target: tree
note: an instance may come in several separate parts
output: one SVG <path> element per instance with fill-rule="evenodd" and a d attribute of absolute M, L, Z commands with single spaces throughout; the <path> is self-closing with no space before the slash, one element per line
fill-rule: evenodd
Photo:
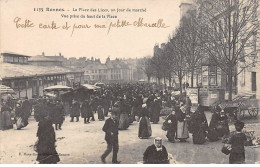
<path fill-rule="evenodd" d="M 162 57 L 163 53 L 163 50 L 161 48 L 160 49 L 158 45 L 155 45 L 154 48 L 154 54 L 151 60 L 152 69 L 154 70 L 154 74 L 156 78 L 157 80 L 158 78 L 158 83 L 160 86 L 162 75 L 163 77 L 163 72 L 164 70 Z"/>
<path fill-rule="evenodd" d="M 148 79 L 148 83 L 150 83 L 150 80 L 152 76 L 154 73 L 154 69 L 152 68 L 151 59 L 149 56 L 148 57 L 144 57 L 144 58 L 138 60 L 137 64 L 137 68 L 143 71 L 146 75 Z"/>
<path fill-rule="evenodd" d="M 193 81 L 194 75 L 194 71 L 200 67 L 200 63 L 202 58 L 203 47 L 200 39 L 198 31 L 199 27 L 197 24 L 196 17 L 197 17 L 195 9 L 187 13 L 189 14 L 182 18 L 180 27 L 179 28 L 179 35 L 182 37 L 178 40 L 181 40 L 181 45 L 179 45 L 179 50 L 184 57 L 187 64 L 187 71 L 190 72 L 191 76 L 191 87 L 195 86 L 194 85 Z"/>
<path fill-rule="evenodd" d="M 170 51 L 169 51 L 171 54 L 172 71 L 178 78 L 180 86 L 180 91 L 182 94 L 182 82 L 184 75 L 185 77 L 186 66 L 186 62 L 184 57 L 182 54 L 183 42 L 181 38 L 182 38 L 181 34 L 178 28 L 176 31 L 176 33 L 172 39 L 170 40 L 169 45 Z"/>
<path fill-rule="evenodd" d="M 165 77 L 168 79 L 170 88 L 172 84 L 172 75 L 174 70 L 173 66 L 174 68 L 174 64 L 173 60 L 174 60 L 172 56 L 172 50 L 170 40 L 166 45 L 165 47 L 163 59 L 164 61 Z"/>
<path fill-rule="evenodd" d="M 210 58 L 227 74 L 228 82 L 229 101 L 233 100 L 232 99 L 232 91 L 233 87 L 232 82 L 233 78 L 241 72 L 236 70 L 239 64 L 243 63 L 244 69 L 250 67 L 256 63 L 255 59 L 252 57 L 252 53 L 248 47 L 250 47 L 252 43 L 251 39 L 256 35 L 259 29 L 259 22 L 256 15 L 258 7 L 258 3 L 257 0 L 218 0 L 218 2 L 208 0 L 200 4 L 200 9 L 199 18 L 197 24 L 200 25 L 200 31 L 201 39 L 205 45 L 204 46 Z"/>

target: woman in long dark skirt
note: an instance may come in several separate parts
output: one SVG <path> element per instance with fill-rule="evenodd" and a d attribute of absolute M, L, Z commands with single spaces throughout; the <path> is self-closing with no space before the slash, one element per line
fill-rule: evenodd
<path fill-rule="evenodd" d="M 139 126 L 138 137 L 142 139 L 147 138 L 149 138 L 150 137 L 152 132 L 151 127 L 150 121 L 149 118 L 149 112 L 145 103 L 144 105 L 143 103 L 142 107 L 141 114 L 140 112 L 141 118 L 139 124 Z"/>
<path fill-rule="evenodd" d="M 38 154 L 36 160 L 41 164 L 55 164 L 60 161 L 60 159 L 56 150 L 55 145 L 56 140 L 55 136 L 55 132 L 53 127 L 52 125 L 52 121 L 47 117 L 46 117 L 39 121 L 38 125 L 38 129 L 37 133 L 38 141 L 36 148 Z"/>
<path fill-rule="evenodd" d="M 206 132 L 208 129 L 208 125 L 206 117 L 204 112 L 201 106 L 199 106 L 195 112 L 191 115 L 190 125 L 191 127 L 191 131 L 193 138 L 193 144 L 204 144 L 202 143 L 206 142 Z"/>
<path fill-rule="evenodd" d="M 127 105 L 125 100 L 124 100 L 120 102 L 120 107 L 119 105 L 120 110 L 119 123 L 118 128 L 121 130 L 126 130 L 129 126 L 129 119 L 128 112 L 129 108 L 128 108 L 129 106 Z"/>
<path fill-rule="evenodd" d="M 175 111 L 173 110 L 171 114 L 169 115 L 168 116 L 166 119 L 167 122 L 170 123 L 169 130 L 168 128 L 167 133 L 166 137 L 168 138 L 168 141 L 174 143 L 175 141 L 175 136 L 177 128 L 177 120 L 175 115 Z"/>
<path fill-rule="evenodd" d="M 224 111 L 225 110 L 221 110 L 220 115 L 219 123 L 219 127 L 217 129 L 218 135 L 219 137 L 228 136 L 230 133 L 228 121 L 229 121 L 227 116 Z"/>
<path fill-rule="evenodd" d="M 157 124 L 159 121 L 161 107 L 159 103 L 158 99 L 154 99 L 154 100 L 151 105 L 151 122 L 154 122 L 152 123 Z"/>

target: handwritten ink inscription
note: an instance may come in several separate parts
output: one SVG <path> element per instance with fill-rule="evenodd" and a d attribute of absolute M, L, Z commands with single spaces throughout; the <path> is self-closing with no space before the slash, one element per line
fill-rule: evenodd
<path fill-rule="evenodd" d="M 21 18 L 17 17 L 14 19 L 14 23 L 16 24 L 16 28 L 29 28 L 34 27 L 34 25 L 31 21 L 26 19 L 23 23 L 21 20 Z"/>
<path fill-rule="evenodd" d="M 71 30 L 71 36 L 74 34 L 75 30 L 85 29 L 85 30 L 93 28 L 98 29 L 107 29 L 107 34 L 109 34 L 112 29 L 117 28 L 115 29 L 129 27 L 131 26 L 139 28 L 168 28 L 169 26 L 165 24 L 163 19 L 159 19 L 155 22 L 145 22 L 144 18 L 141 18 L 141 17 L 134 21 L 123 20 L 117 19 L 117 21 L 111 21 L 110 23 L 106 24 L 102 24 L 94 23 L 93 25 L 89 23 L 83 22 L 85 23 L 73 23 L 67 22 L 60 24 L 53 20 L 48 23 L 41 23 L 41 22 L 37 24 L 32 21 L 28 19 L 23 20 L 23 19 L 19 17 L 15 17 L 13 21 L 17 29 L 21 29 L 38 28 L 44 30 L 48 29 L 51 30 L 59 30 L 57 29 L 66 30 Z M 71 16 L 62 14 L 64 15 L 61 16 L 65 18 L 71 17 Z M 76 17 L 76 14 L 75 16 L 72 17 Z"/>

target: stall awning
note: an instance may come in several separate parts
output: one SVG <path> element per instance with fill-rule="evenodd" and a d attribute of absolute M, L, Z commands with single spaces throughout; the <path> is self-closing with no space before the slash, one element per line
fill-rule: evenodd
<path fill-rule="evenodd" d="M 100 87 L 93 85 L 87 84 L 83 84 L 82 87 L 90 90 L 100 89 Z"/>
<path fill-rule="evenodd" d="M 0 94 L 16 94 L 14 90 L 13 89 L 9 87 L 4 85 L 0 85 Z"/>
<path fill-rule="evenodd" d="M 72 88 L 67 86 L 61 85 L 53 85 L 55 86 L 51 86 L 44 89 L 44 91 L 67 91 L 72 90 Z"/>

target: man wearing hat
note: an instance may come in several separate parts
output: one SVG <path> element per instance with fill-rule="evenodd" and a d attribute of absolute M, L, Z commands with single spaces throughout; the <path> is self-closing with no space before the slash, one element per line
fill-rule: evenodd
<path fill-rule="evenodd" d="M 241 164 L 245 163 L 245 154 L 244 143 L 247 139 L 245 134 L 241 132 L 244 127 L 244 123 L 238 120 L 233 124 L 235 125 L 236 133 L 233 135 L 231 137 L 228 143 L 231 144 L 231 150 L 229 159 L 229 163 L 232 164 Z"/>
<path fill-rule="evenodd" d="M 106 121 L 104 125 L 102 130 L 105 132 L 105 139 L 107 143 L 107 148 L 106 150 L 101 157 L 101 161 L 104 163 L 106 163 L 105 159 L 111 152 L 113 148 L 112 164 L 118 164 L 121 162 L 117 160 L 117 154 L 119 149 L 118 140 L 118 125 L 117 116 L 115 112 L 112 112 L 111 115 L 112 116 L 108 119 Z"/>
<path fill-rule="evenodd" d="M 143 158 L 144 164 L 167 164 L 169 163 L 168 158 L 168 154 L 166 149 L 165 146 L 162 145 L 162 139 L 160 137 L 156 137 L 154 140 L 154 144 L 148 147 L 144 153 L 143 156 L 144 154 Z"/>

